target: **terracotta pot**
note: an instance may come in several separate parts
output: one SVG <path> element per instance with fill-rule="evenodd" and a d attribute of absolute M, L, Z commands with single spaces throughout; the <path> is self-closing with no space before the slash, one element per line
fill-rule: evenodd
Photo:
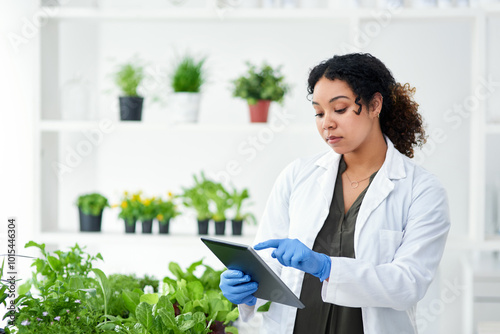
<path fill-rule="evenodd" d="M 250 116 L 250 121 L 253 122 L 267 122 L 268 114 L 269 109 L 271 101 L 269 100 L 260 100 L 256 103 L 258 104 L 250 105 L 249 104 Z"/>

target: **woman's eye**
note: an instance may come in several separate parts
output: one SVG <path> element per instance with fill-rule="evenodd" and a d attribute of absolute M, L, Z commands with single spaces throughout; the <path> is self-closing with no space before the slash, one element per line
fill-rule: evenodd
<path fill-rule="evenodd" d="M 336 113 L 344 113 L 346 111 L 347 107 L 346 108 L 338 110 L 335 110 Z"/>
<path fill-rule="evenodd" d="M 323 117 L 324 113 L 317 113 L 316 112 L 315 117 L 319 117 L 319 118 Z"/>

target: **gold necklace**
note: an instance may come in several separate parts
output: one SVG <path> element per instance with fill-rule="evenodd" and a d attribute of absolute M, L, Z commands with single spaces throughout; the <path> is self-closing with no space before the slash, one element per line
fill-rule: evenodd
<path fill-rule="evenodd" d="M 350 182 L 351 188 L 356 189 L 359 185 L 359 183 L 370 178 L 371 175 L 364 179 L 357 181 L 351 181 L 346 171 L 343 173 L 345 173 L 347 177 L 349 182 Z"/>

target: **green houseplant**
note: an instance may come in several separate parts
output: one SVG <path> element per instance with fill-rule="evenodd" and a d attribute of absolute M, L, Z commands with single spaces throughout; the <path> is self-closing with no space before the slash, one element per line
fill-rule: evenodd
<path fill-rule="evenodd" d="M 207 180 L 203 172 L 201 172 L 200 178 L 193 174 L 194 185 L 188 188 L 183 188 L 183 192 L 180 196 L 184 205 L 195 210 L 197 214 L 198 228 L 198 232 L 200 235 L 204 235 L 208 234 L 208 224 L 213 215 L 210 209 L 210 203 L 207 194 L 208 189 L 211 185 L 211 181 Z"/>
<path fill-rule="evenodd" d="M 232 220 L 232 235 L 242 235 L 242 226 L 244 221 L 250 221 L 256 224 L 256 218 L 251 212 L 243 213 L 242 210 L 244 202 L 250 198 L 249 193 L 247 188 L 243 189 L 240 193 L 237 189 L 233 188 L 233 190 L 230 196 L 233 205 L 234 211 L 234 216 Z"/>
<path fill-rule="evenodd" d="M 109 207 L 108 199 L 102 195 L 98 193 L 91 193 L 89 194 L 85 194 L 78 197 L 76 204 L 79 210 L 80 231 L 85 232 L 97 232 L 101 231 L 102 215 L 104 208 Z"/>
<path fill-rule="evenodd" d="M 209 180 L 207 180 L 206 195 L 212 202 L 215 206 L 215 211 L 212 217 L 214 221 L 215 225 L 215 235 L 225 235 L 226 218 L 226 211 L 232 207 L 232 200 L 230 195 L 221 183 L 217 183 Z"/>
<path fill-rule="evenodd" d="M 172 97 L 175 119 L 181 122 L 196 122 L 198 118 L 201 95 L 200 91 L 202 86 L 205 82 L 205 73 L 204 66 L 206 58 L 198 60 L 189 55 L 185 55 L 177 63 L 171 77 L 171 86 L 174 92 Z"/>
<path fill-rule="evenodd" d="M 120 119 L 128 121 L 140 121 L 142 117 L 142 110 L 144 98 L 138 95 L 137 89 L 145 77 L 144 68 L 141 64 L 140 66 L 138 59 L 121 65 L 114 75 L 115 84 L 120 88 L 122 94 L 119 98 L 120 112 Z"/>
<path fill-rule="evenodd" d="M 170 219 L 174 218 L 180 214 L 175 203 L 174 204 L 173 200 L 175 196 L 170 192 L 168 199 L 164 200 L 159 198 L 157 202 L 157 214 L 156 218 L 159 223 L 159 234 L 169 234 L 169 227 Z"/>
<path fill-rule="evenodd" d="M 156 197 L 146 198 L 141 198 L 139 194 L 138 203 L 138 218 L 142 224 L 142 233 L 152 233 L 152 223 L 153 219 L 157 216 L 157 205 L 158 201 Z"/>
<path fill-rule="evenodd" d="M 234 84 L 233 92 L 233 96 L 245 99 L 249 106 L 251 122 L 267 122 L 267 116 L 271 101 L 282 102 L 285 95 L 289 89 L 288 85 L 284 81 L 284 77 L 281 73 L 281 66 L 274 68 L 264 62 L 260 68 L 253 64 L 247 62 L 247 71 L 246 75 L 241 76 L 231 82 Z"/>
<path fill-rule="evenodd" d="M 126 190 L 123 194 L 119 207 L 120 209 L 119 218 L 123 219 L 125 223 L 125 233 L 135 233 L 136 222 L 139 218 L 140 212 L 140 192 L 135 193 L 130 195 Z"/>

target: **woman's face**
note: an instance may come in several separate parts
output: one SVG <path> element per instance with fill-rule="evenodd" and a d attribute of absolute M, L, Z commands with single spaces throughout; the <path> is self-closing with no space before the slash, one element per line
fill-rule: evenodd
<path fill-rule="evenodd" d="M 332 80 L 323 77 L 315 84 L 314 89 L 312 103 L 315 111 L 317 128 L 323 140 L 339 154 L 343 154 L 354 152 L 367 144 L 376 129 L 375 123 L 378 122 L 377 115 L 381 107 L 381 102 L 379 108 L 371 107 L 368 113 L 366 104 L 362 104 L 361 113 L 358 115 L 359 106 L 355 102 L 356 97 L 348 84 L 344 81 L 336 79 Z"/>

